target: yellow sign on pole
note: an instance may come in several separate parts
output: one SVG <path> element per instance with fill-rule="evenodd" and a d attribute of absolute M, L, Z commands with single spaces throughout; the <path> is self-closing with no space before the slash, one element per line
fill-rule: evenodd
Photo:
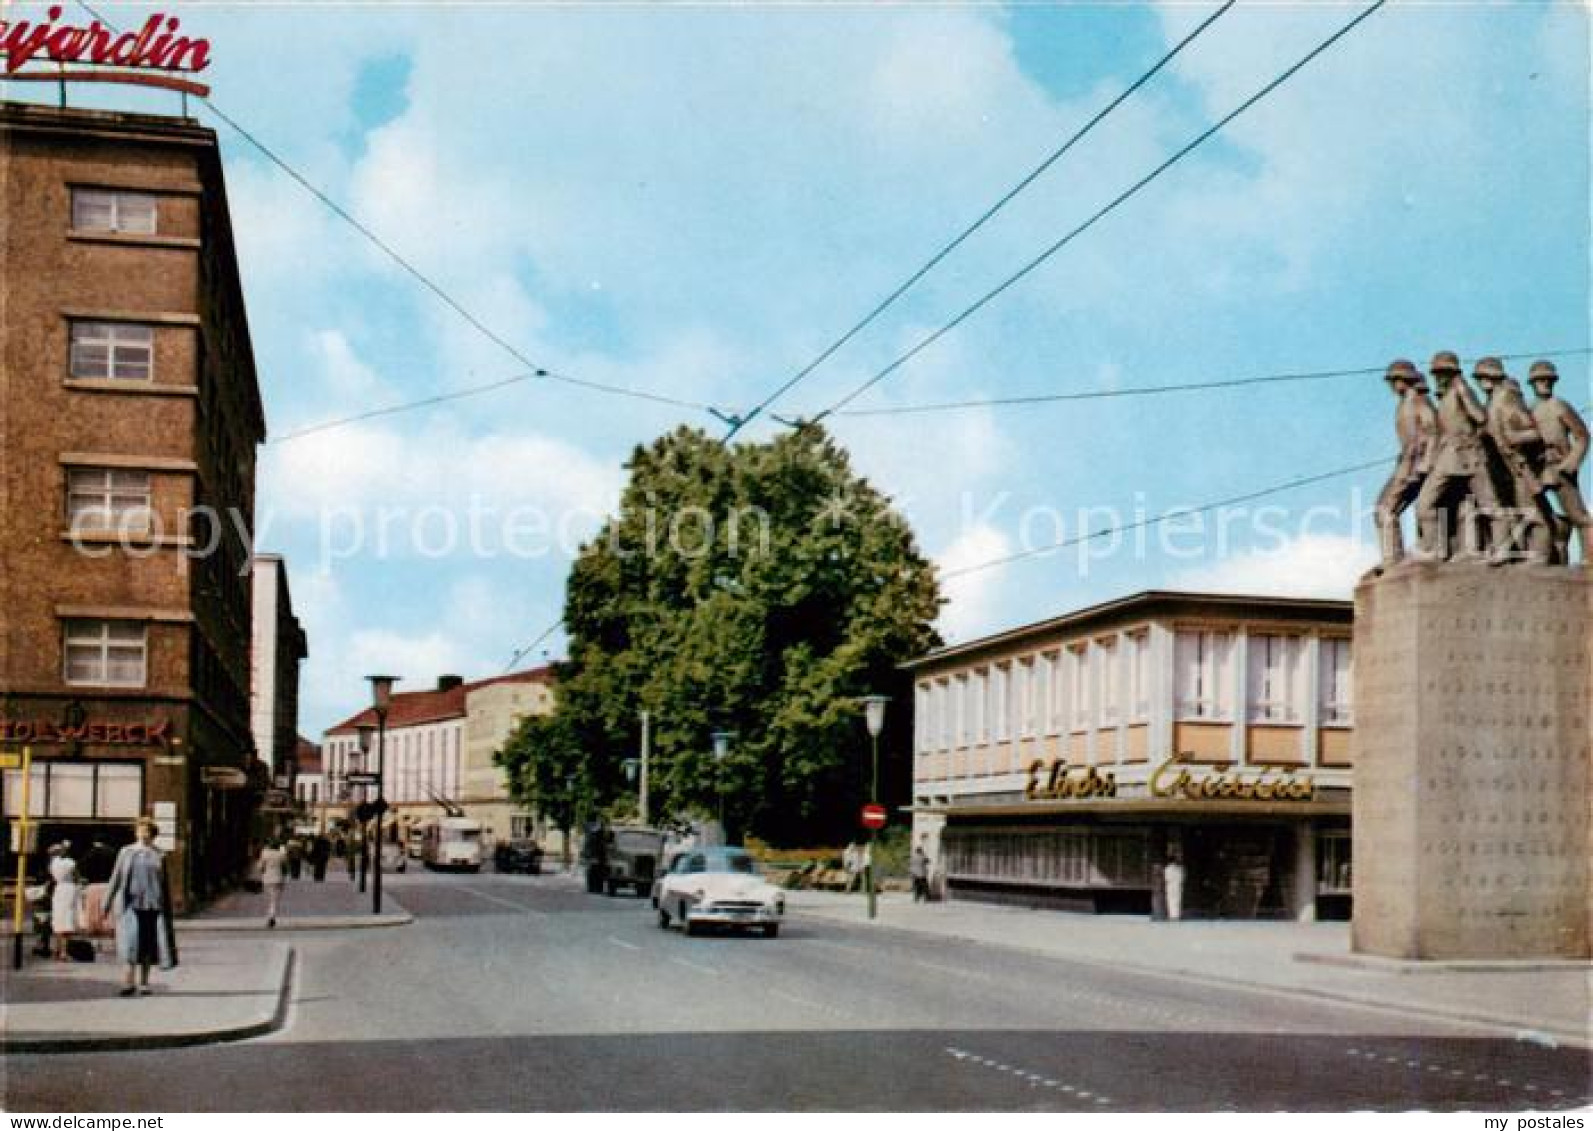
<path fill-rule="evenodd" d="M 29 841 L 29 827 L 31 776 L 31 747 L 23 747 L 20 756 L 8 752 L 5 757 L 17 760 L 22 779 L 18 824 L 19 828 L 18 850 L 16 854 L 16 885 L 13 910 L 13 967 L 19 969 L 22 964 L 23 943 L 22 938 L 23 913 L 26 902 L 26 858 Z"/>
<path fill-rule="evenodd" d="M 0 770 L 11 769 L 19 769 L 22 765 L 22 755 L 14 752 L 0 752 Z"/>

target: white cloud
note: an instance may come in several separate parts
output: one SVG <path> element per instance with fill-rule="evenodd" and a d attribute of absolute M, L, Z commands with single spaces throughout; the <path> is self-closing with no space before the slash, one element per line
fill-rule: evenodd
<path fill-rule="evenodd" d="M 997 617 L 1003 594 L 1003 572 L 999 569 L 988 569 L 943 580 L 943 593 L 946 599 L 938 621 L 938 628 L 948 643 L 969 638 L 991 630 L 997 626 Z M 936 562 L 943 575 L 971 565 L 985 562 L 1011 552 L 1012 542 L 1005 533 L 989 525 L 970 527 L 937 557 Z"/>
<path fill-rule="evenodd" d="M 1377 562 L 1377 547 L 1363 538 L 1339 535 L 1311 534 L 1298 536 L 1276 549 L 1239 553 L 1221 561 L 1177 574 L 1172 579 L 1169 587 L 1194 591 L 1266 596 L 1288 596 L 1349 600 L 1360 577 Z"/>

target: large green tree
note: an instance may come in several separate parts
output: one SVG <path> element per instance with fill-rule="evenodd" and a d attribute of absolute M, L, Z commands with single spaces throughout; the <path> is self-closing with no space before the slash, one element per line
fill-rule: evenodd
<path fill-rule="evenodd" d="M 565 614 L 570 659 L 560 666 L 556 714 L 524 725 L 501 752 L 518 797 L 550 813 L 579 806 L 589 816 L 630 791 L 622 763 L 638 754 L 640 712 L 649 711 L 653 722 L 650 798 L 654 815 L 724 813 L 732 835 L 751 833 L 778 844 L 843 841 L 856 829 L 856 808 L 869 792 L 869 743 L 858 701 L 864 694 L 889 693 L 895 700 L 881 754 L 882 796 L 900 801 L 906 792 L 908 701 L 898 663 L 938 643 L 932 624 L 940 605 L 937 581 L 906 523 L 882 495 L 852 471 L 846 453 L 819 427 L 809 425 L 769 441 L 726 447 L 699 431 L 682 428 L 634 451 L 620 511 L 579 554 L 568 580 Z M 732 731 L 729 756 L 716 765 L 710 735 Z"/>

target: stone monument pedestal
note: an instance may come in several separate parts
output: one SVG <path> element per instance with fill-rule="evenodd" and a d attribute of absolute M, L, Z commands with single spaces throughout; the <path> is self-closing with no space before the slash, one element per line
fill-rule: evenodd
<path fill-rule="evenodd" d="M 1593 574 L 1584 568 L 1407 563 L 1361 583 L 1356 592 L 1354 651 L 1354 951 L 1405 959 L 1588 959 L 1593 932 L 1593 793 L 1590 789 L 1593 727 Z"/>

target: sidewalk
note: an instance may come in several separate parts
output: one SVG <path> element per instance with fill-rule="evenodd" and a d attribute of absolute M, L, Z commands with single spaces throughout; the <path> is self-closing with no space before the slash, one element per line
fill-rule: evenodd
<path fill-rule="evenodd" d="M 349 879 L 344 869 L 329 873 L 325 881 L 318 883 L 309 878 L 308 873 L 301 879 L 288 881 L 281 902 L 275 934 L 301 930 L 362 928 L 395 926 L 412 922 L 412 917 L 394 898 L 390 889 L 384 886 L 382 915 L 372 914 L 372 891 L 360 893 L 356 882 Z M 178 931 L 266 931 L 266 895 L 235 891 L 219 898 L 196 916 L 179 918 Z"/>
<path fill-rule="evenodd" d="M 413 918 L 384 890 L 382 916 L 372 915 L 370 890 L 362 894 L 343 871 L 318 884 L 307 877 L 287 883 L 276 929 L 265 928 L 265 895 L 234 891 L 197 914 L 176 921 L 180 965 L 173 971 L 152 970 L 150 997 L 119 998 L 124 970 L 109 939 L 99 941 L 94 963 L 60 963 L 31 956 L 32 938 L 26 940 L 29 953 L 21 970 L 11 970 L 10 934 L 1 937 L 0 960 L 5 963 L 0 979 L 0 1053 L 7 1054 L 156 1048 L 222 1042 L 258 1036 L 281 1027 L 289 1001 L 294 959 L 290 938 L 297 931 L 399 926 Z"/>
<path fill-rule="evenodd" d="M 907 894 L 887 893 L 880 897 L 875 929 L 898 930 L 1007 947 L 1067 960 L 1370 1006 L 1398 1013 L 1472 1022 L 1530 1039 L 1593 1046 L 1593 1001 L 1589 963 L 1410 963 L 1352 955 L 1349 923 L 1197 921 L 1153 922 L 1138 916 L 1089 915 L 953 901 L 915 904 Z M 864 896 L 793 890 L 786 895 L 791 912 L 869 926 Z"/>

